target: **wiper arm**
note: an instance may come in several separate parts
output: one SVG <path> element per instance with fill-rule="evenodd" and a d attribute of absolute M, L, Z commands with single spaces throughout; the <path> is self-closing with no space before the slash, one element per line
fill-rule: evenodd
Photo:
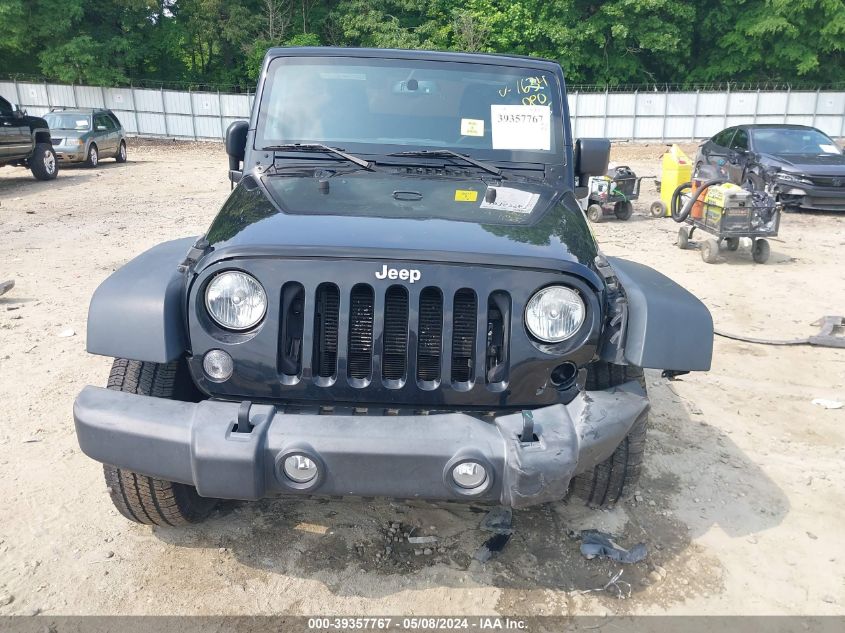
<path fill-rule="evenodd" d="M 262 150 L 267 151 L 296 151 L 311 152 L 320 151 L 336 155 L 348 161 L 353 163 L 366 170 L 371 171 L 375 171 L 371 163 L 361 158 L 345 152 L 341 149 L 328 146 L 323 144 L 313 143 L 306 143 L 302 144 L 296 143 L 286 144 L 263 147 Z"/>
<path fill-rule="evenodd" d="M 387 155 L 392 156 L 442 157 L 451 157 L 460 159 L 477 167 L 487 172 L 498 176 L 502 176 L 502 170 L 492 164 L 480 161 L 470 157 L 448 149 L 442 149 L 440 150 L 423 150 L 398 152 Z"/>

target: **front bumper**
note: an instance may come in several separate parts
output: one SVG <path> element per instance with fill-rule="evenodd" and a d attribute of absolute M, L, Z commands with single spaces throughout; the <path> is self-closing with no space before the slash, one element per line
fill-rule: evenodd
<path fill-rule="evenodd" d="M 815 185 L 800 183 L 790 183 L 781 181 L 779 185 L 782 201 L 789 206 L 797 206 L 804 209 L 823 211 L 845 211 L 845 187 L 823 187 Z"/>
<path fill-rule="evenodd" d="M 277 494 L 347 495 L 496 502 L 516 509 L 564 498 L 571 478 L 608 458 L 636 421 L 647 413 L 648 401 L 640 385 L 633 381 L 607 391 L 581 392 L 569 405 L 558 404 L 532 410 L 536 441 L 522 443 L 523 415 L 517 412 L 486 419 L 460 412 L 430 415 L 384 416 L 286 413 L 272 405 L 257 405 L 209 400 L 195 404 L 127 393 L 89 386 L 80 393 L 74 404 L 74 417 L 79 444 L 84 453 L 95 460 L 162 479 L 194 485 L 201 496 L 250 500 Z M 489 474 L 487 483 L 474 492 L 460 488 L 451 480 L 451 467 L 467 458 L 483 463 Z M 306 454 L 318 464 L 320 473 L 308 486 L 293 483 L 282 471 L 283 460 L 291 454 Z M 248 433 L 238 426 L 239 411 L 253 426 Z"/>
<path fill-rule="evenodd" d="M 84 161 L 87 157 L 86 148 L 84 145 L 60 145 L 53 148 L 58 160 L 69 163 L 80 162 Z"/>

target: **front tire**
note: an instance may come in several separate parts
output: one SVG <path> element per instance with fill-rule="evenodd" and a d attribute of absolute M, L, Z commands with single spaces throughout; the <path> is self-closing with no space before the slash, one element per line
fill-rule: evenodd
<path fill-rule="evenodd" d="M 96 168 L 98 164 L 99 158 L 98 149 L 96 144 L 92 143 L 89 147 L 85 163 L 86 167 L 92 168 Z"/>
<path fill-rule="evenodd" d="M 642 470 L 648 421 L 648 416 L 642 416 L 634 424 L 629 432 L 610 457 L 590 470 L 575 476 L 570 485 L 571 494 L 583 500 L 591 507 L 604 507 L 611 506 L 630 493 L 638 483 Z M 631 381 L 637 381 L 646 390 L 645 378 L 640 367 L 617 365 L 598 360 L 587 368 L 586 390 L 603 390 Z"/>
<path fill-rule="evenodd" d="M 34 177 L 39 180 L 46 181 L 56 178 L 58 171 L 58 162 L 54 151 L 51 144 L 45 143 L 37 143 L 32 156 L 29 162 L 30 169 Z"/>
<path fill-rule="evenodd" d="M 603 221 L 604 217 L 604 212 L 602 206 L 595 204 L 590 204 L 587 209 L 587 216 L 590 221 L 594 223 L 598 223 Z"/>
<path fill-rule="evenodd" d="M 615 203 L 614 208 L 614 213 L 618 220 L 626 221 L 629 220 L 632 215 L 633 211 L 633 204 L 629 201 L 623 201 Z"/>
<path fill-rule="evenodd" d="M 104 474 L 111 499 L 118 511 L 128 520 L 143 524 L 165 526 L 183 526 L 206 519 L 216 504 L 217 500 L 201 497 L 193 486 L 159 479 L 110 465 L 103 464 Z M 194 400 L 197 392 L 183 362 L 161 364 L 122 359 L 115 359 L 108 381 L 108 388 L 129 393 L 179 400 Z"/>
<path fill-rule="evenodd" d="M 755 240 L 752 249 L 752 256 L 754 261 L 759 264 L 763 264 L 768 261 L 770 254 L 770 246 L 767 240 L 761 238 Z"/>

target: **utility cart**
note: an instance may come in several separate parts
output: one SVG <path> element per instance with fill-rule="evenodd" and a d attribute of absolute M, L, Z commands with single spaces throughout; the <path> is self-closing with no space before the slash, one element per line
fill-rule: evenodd
<path fill-rule="evenodd" d="M 631 217 L 633 210 L 632 201 L 639 199 L 641 182 L 645 177 L 638 177 L 629 166 L 618 166 L 611 170 L 604 176 L 591 177 L 588 184 L 589 194 L 582 202 L 588 218 L 592 222 L 602 222 L 606 216 L 614 215 L 617 219 L 625 221 Z"/>
<path fill-rule="evenodd" d="M 770 246 L 765 238 L 777 236 L 779 229 L 781 206 L 769 191 L 744 189 L 736 185 L 727 183 L 711 184 L 703 183 L 694 190 L 695 180 L 688 189 L 679 188 L 672 200 L 672 217 L 685 224 L 679 228 L 678 245 L 681 249 L 690 248 L 694 243 L 699 249 L 703 260 L 707 263 L 714 263 L 718 256 L 720 245 L 724 244 L 727 251 L 737 251 L 742 237 L 752 239 L 752 259 L 758 263 L 766 263 L 770 254 Z M 713 236 L 696 244 L 691 241 L 692 235 L 697 228 Z M 685 204 L 679 212 L 680 203 Z"/>

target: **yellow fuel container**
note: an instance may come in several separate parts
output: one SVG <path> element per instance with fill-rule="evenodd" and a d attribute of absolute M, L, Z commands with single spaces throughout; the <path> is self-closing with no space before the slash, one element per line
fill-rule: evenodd
<path fill-rule="evenodd" d="M 677 144 L 673 144 L 670 149 L 663 155 L 662 162 L 662 169 L 660 197 L 667 209 L 666 216 L 670 215 L 671 201 L 672 195 L 678 186 L 691 180 L 692 170 L 692 164 L 690 159 L 681 149 Z"/>

